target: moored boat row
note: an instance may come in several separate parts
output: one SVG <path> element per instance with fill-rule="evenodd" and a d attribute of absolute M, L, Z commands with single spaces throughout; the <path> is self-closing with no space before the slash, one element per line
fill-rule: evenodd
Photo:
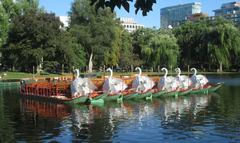
<path fill-rule="evenodd" d="M 124 80 L 112 77 L 113 74 L 111 69 L 107 69 L 112 74 L 99 86 L 95 86 L 91 80 L 86 78 L 79 78 L 79 72 L 80 71 L 76 70 L 77 75 L 73 82 L 59 83 L 27 83 L 21 82 L 21 91 L 22 95 L 33 97 L 44 97 L 42 98 L 57 100 L 69 104 L 87 103 L 96 104 L 103 104 L 104 102 L 113 101 L 121 102 L 127 100 L 136 100 L 140 99 L 151 100 L 158 97 L 172 96 L 176 97 L 191 94 L 207 94 L 210 92 L 214 92 L 222 86 L 222 82 L 215 85 L 210 85 L 207 79 L 205 79 L 201 76 L 196 75 L 196 69 L 194 69 L 194 75 L 190 78 L 185 77 L 181 77 L 179 68 L 175 71 L 178 71 L 178 74 L 176 78 L 172 77 L 167 77 L 167 71 L 164 67 L 165 72 L 165 76 L 161 77 L 159 81 L 155 81 L 150 78 L 146 76 L 141 76 L 141 68 L 135 68 L 140 71 L 136 78 L 131 81 L 130 83 L 126 84 Z M 204 81 L 200 81 L 203 79 Z"/>

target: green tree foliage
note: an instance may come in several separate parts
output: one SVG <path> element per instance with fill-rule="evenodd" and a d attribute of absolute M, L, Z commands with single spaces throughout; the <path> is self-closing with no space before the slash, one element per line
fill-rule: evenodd
<path fill-rule="evenodd" d="M 91 4 L 93 5 L 94 3 L 97 11 L 100 8 L 110 7 L 112 11 L 113 11 L 116 6 L 120 9 L 122 7 L 127 11 L 129 12 L 130 2 L 132 2 L 132 0 L 91 0 Z M 152 11 L 152 7 L 155 2 L 156 4 L 156 0 L 136 0 L 135 5 L 134 3 L 135 11 L 136 15 L 139 10 L 143 11 L 142 12 L 142 15 L 146 16 L 149 11 Z"/>
<path fill-rule="evenodd" d="M 94 66 L 110 65 L 117 65 L 119 62 L 120 54 L 121 46 L 120 48 L 121 38 L 121 29 L 120 24 L 118 20 L 116 20 L 115 14 L 108 9 L 99 9 L 96 13 L 94 6 L 91 6 L 89 0 L 75 0 L 72 5 L 71 11 L 69 12 L 70 20 L 70 28 L 69 30 L 77 40 L 79 44 L 83 46 L 86 52 L 87 59 L 90 59 L 91 56 L 93 56 Z"/>
<path fill-rule="evenodd" d="M 9 19 L 8 15 L 5 10 L 0 3 L 0 49 L 1 47 L 5 42 L 7 38 L 7 35 L 9 27 L 8 19 Z"/>
<path fill-rule="evenodd" d="M 80 43 L 79 45 L 75 37 L 72 36 L 70 32 L 66 31 L 62 31 L 61 35 L 58 38 L 58 46 L 56 50 L 56 57 L 60 57 L 61 58 L 56 58 L 56 61 L 61 65 L 65 65 L 63 66 L 70 70 L 72 67 L 79 68 L 84 67 L 86 62 L 84 49 Z"/>
<path fill-rule="evenodd" d="M 146 28 L 144 29 L 140 29 L 133 33 L 133 41 L 134 53 L 138 54 L 140 58 L 144 61 L 144 64 L 148 67 L 152 67 L 163 66 L 172 67 L 176 66 L 179 54 L 179 48 L 177 44 L 177 40 L 171 32 L 167 32 L 162 30 L 150 29 Z"/>
<path fill-rule="evenodd" d="M 24 71 L 31 71 L 34 66 L 36 70 L 36 67 L 43 63 L 44 68 L 49 71 L 55 71 L 62 68 L 58 68 L 63 64 L 68 67 L 74 65 L 78 66 L 82 64 L 84 53 L 80 45 L 78 44 L 74 44 L 75 39 L 70 36 L 61 28 L 62 24 L 59 19 L 55 14 L 42 12 L 37 9 L 28 9 L 24 14 L 17 16 L 13 18 L 7 42 L 3 50 L 3 56 L 5 64 L 10 68 L 14 67 L 15 68 Z"/>
<path fill-rule="evenodd" d="M 14 16 L 21 15 L 28 9 L 33 8 L 37 8 L 38 6 L 38 1 L 36 0 L 16 0 L 15 2 L 12 0 L 0 0 L 0 48 L 3 43 L 4 45 L 5 40 L 6 40 L 9 27 L 10 23 Z"/>
<path fill-rule="evenodd" d="M 132 65 L 135 66 L 139 66 L 141 65 L 141 61 L 140 60 L 136 54 L 133 54 L 132 39 L 131 35 L 130 34 L 130 33 L 125 30 L 120 30 L 122 31 L 121 36 L 120 46 L 121 50 L 120 53 L 119 66 L 125 68 L 127 68 Z"/>
<path fill-rule="evenodd" d="M 14 16 L 25 14 L 23 13 L 29 9 L 35 8 L 36 9 L 38 8 L 39 4 L 38 0 L 14 0 L 16 1 L 10 0 L 0 0 L 0 2 L 5 10 L 8 14 L 10 19 L 14 18 Z"/>
<path fill-rule="evenodd" d="M 198 68 L 203 68 L 218 67 L 219 64 L 221 69 L 221 65 L 227 68 L 237 63 L 237 58 L 240 52 L 240 34 L 238 29 L 230 22 L 220 18 L 213 21 L 206 20 L 202 20 L 197 22 L 187 22 L 174 30 L 174 32 L 178 40 L 178 44 L 180 45 L 181 49 L 181 60 L 182 66 L 186 66 L 186 64 L 193 66 L 198 66 Z"/>

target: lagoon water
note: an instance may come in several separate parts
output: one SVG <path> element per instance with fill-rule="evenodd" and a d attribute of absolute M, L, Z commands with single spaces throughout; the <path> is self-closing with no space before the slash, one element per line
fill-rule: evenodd
<path fill-rule="evenodd" d="M 112 103 L 106 104 L 102 107 L 82 105 L 78 105 L 71 107 L 66 105 L 20 98 L 19 89 L 6 87 L 0 89 L 0 142 L 91 142 L 173 142 L 182 142 L 186 143 L 199 142 L 240 142 L 240 75 L 234 76 L 208 76 L 211 82 L 215 83 L 220 81 L 225 83 L 223 87 L 216 93 L 205 95 L 192 95 L 176 98 L 167 98 L 155 99 L 152 101 L 141 101 L 123 102 L 122 104 Z"/>

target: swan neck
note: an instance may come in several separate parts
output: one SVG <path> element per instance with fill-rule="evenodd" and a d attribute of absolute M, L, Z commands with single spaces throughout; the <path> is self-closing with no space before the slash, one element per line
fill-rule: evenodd
<path fill-rule="evenodd" d="M 164 69 L 165 71 L 164 77 L 166 78 L 168 73 L 168 70 L 166 69 Z"/>
<path fill-rule="evenodd" d="M 111 69 L 110 72 L 110 77 L 109 78 L 111 79 L 113 75 L 113 71 Z"/>
<path fill-rule="evenodd" d="M 195 70 L 194 68 L 194 76 L 196 76 L 197 72 L 196 68 Z"/>
<path fill-rule="evenodd" d="M 76 78 L 79 78 L 79 70 L 77 68 L 76 73 Z"/>
<path fill-rule="evenodd" d="M 140 68 L 139 69 L 139 76 L 141 76 L 142 72 Z"/>
<path fill-rule="evenodd" d="M 181 70 L 179 69 L 178 69 L 178 74 L 179 78 L 181 74 Z"/>

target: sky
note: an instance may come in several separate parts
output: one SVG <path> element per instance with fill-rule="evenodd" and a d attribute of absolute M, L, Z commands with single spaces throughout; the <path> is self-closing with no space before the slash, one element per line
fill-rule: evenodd
<path fill-rule="evenodd" d="M 232 2 L 235 0 L 200 0 L 196 1 L 188 0 L 156 0 L 157 2 L 153 7 L 153 11 L 151 11 L 146 15 L 148 16 L 142 16 L 142 14 L 140 10 L 136 16 L 135 11 L 134 4 L 135 3 L 131 2 L 130 12 L 129 13 L 125 11 L 123 7 L 121 9 L 115 8 L 116 14 L 117 12 L 117 17 L 121 17 L 134 18 L 134 19 L 137 23 L 142 24 L 146 27 L 150 27 L 150 28 L 154 27 L 159 28 L 160 26 L 160 9 L 165 7 L 188 3 L 197 2 L 201 2 L 202 6 L 202 12 L 204 13 L 208 13 L 210 17 L 211 16 L 215 15 L 214 14 L 213 10 L 218 9 L 220 8 L 223 3 Z M 54 12 L 58 16 L 67 16 L 69 11 L 70 11 L 72 0 L 39 0 L 40 6 L 41 7 L 42 7 L 49 12 Z"/>

